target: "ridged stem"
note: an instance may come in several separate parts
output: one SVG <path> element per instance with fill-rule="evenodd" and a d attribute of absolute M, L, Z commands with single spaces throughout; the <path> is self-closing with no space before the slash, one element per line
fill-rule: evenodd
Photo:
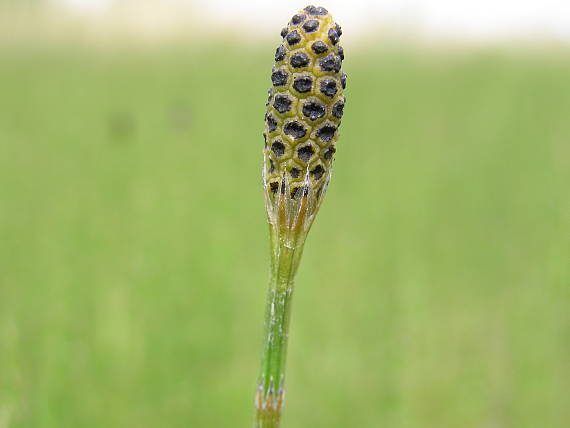
<path fill-rule="evenodd" d="M 287 346 L 288 339 L 292 297 L 294 288 L 294 279 L 302 253 L 306 235 L 302 227 L 296 227 L 291 229 L 275 227 L 270 225 L 271 247 L 271 272 L 266 307 L 263 347 L 261 366 L 256 397 L 256 409 L 255 428 L 275 428 L 279 427 L 285 392 L 284 384 Z"/>

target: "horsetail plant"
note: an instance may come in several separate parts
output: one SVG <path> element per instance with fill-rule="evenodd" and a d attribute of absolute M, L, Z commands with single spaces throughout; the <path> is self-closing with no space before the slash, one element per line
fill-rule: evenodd
<path fill-rule="evenodd" d="M 294 280 L 308 232 L 320 207 L 330 180 L 338 132 L 345 102 L 343 92 L 346 82 L 346 75 L 340 71 L 344 55 L 342 47 L 338 44 L 342 31 L 324 7 L 308 6 L 296 14 L 281 32 L 283 43 L 276 49 L 275 62 L 271 76 L 273 86 L 269 91 L 265 119 L 263 180 L 265 203 L 270 234 L 271 258 L 271 273 L 266 307 L 264 340 L 261 366 L 255 402 L 256 406 L 255 428 L 275 428 L 279 426 L 285 396 L 284 379 L 287 342 Z"/>

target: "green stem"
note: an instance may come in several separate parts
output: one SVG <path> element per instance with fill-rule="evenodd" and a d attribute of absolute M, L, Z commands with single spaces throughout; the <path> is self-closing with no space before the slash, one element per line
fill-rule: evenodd
<path fill-rule="evenodd" d="M 255 428 L 277 428 L 279 424 L 284 397 L 284 386 L 285 368 L 291 306 L 294 284 L 294 279 L 302 252 L 306 235 L 297 230 L 280 231 L 272 226 L 270 230 L 271 238 L 272 254 L 271 273 L 266 308 L 264 338 L 261 368 L 256 399 L 256 417 Z"/>

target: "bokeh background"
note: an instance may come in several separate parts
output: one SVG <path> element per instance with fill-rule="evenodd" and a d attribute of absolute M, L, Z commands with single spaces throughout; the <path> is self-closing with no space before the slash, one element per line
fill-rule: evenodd
<path fill-rule="evenodd" d="M 260 177 L 264 104 L 279 30 L 305 2 L 216 1 L 4 0 L 0 3 L 0 428 L 250 427 L 259 359 L 268 267 L 268 241 Z M 436 428 L 564 428 L 570 419 L 570 13 L 564 1 L 358 1 L 325 3 L 344 30 L 348 99 L 332 184 L 309 238 L 297 280 L 288 363 L 288 395 L 283 427 Z"/>

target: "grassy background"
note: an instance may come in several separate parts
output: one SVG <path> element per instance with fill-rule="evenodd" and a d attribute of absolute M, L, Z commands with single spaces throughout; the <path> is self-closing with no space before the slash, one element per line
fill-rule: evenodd
<path fill-rule="evenodd" d="M 77 48 L 0 53 L 0 427 L 22 428 L 129 427 L 249 427 L 259 359 L 268 266 L 268 244 L 261 187 L 262 120 L 273 47 L 239 49 L 221 44 L 199 48 L 184 46 L 134 52 L 119 49 L 95 52 Z M 567 51 L 514 54 L 505 49 L 442 53 L 430 49 L 373 50 L 347 53 L 348 100 L 332 185 L 310 236 L 298 277 L 291 333 L 285 427 L 488 428 L 564 428 L 570 418 L 570 198 L 570 62 Z"/>

